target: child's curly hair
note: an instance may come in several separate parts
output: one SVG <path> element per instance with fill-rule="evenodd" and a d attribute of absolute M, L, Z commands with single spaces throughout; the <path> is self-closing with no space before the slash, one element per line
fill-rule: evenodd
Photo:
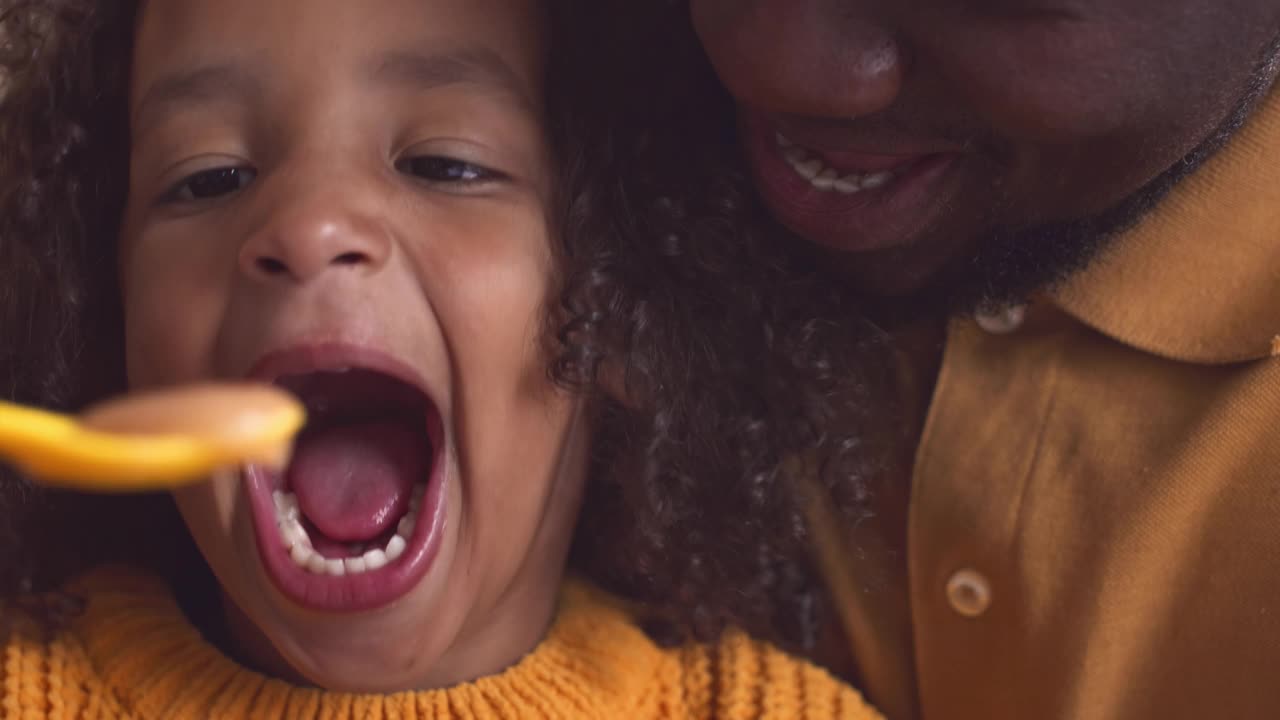
<path fill-rule="evenodd" d="M 674 639 L 709 639 L 730 623 L 795 649 L 811 648 L 824 621 L 822 589 L 808 557 L 803 505 L 788 468 L 802 457 L 846 514 L 858 515 L 895 439 L 866 420 L 875 408 L 879 427 L 892 427 L 880 337 L 861 318 L 855 300 L 820 278 L 818 263 L 785 243 L 756 204 L 733 137 L 733 113 L 692 35 L 683 3 L 558 0 L 553 6 L 549 128 L 563 178 L 559 208 L 562 302 L 550 319 L 556 352 L 550 372 L 558 382 L 597 398 L 603 419 L 574 562 L 594 580 L 646 603 Z M 127 178 L 127 95 L 135 1 L 0 0 L 0 303 L 0 392 L 9 399 L 72 410 L 123 385 L 114 249 Z M 5 592 L 50 585 L 106 555 L 173 546 L 120 537 L 120 512 L 141 512 L 147 532 L 178 527 L 165 498 L 110 500 L 49 494 L 8 475 L 0 480 L 0 581 Z"/>

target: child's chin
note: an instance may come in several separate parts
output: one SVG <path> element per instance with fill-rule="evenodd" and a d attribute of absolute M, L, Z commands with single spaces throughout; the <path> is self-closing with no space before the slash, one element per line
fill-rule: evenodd
<path fill-rule="evenodd" d="M 462 620 L 442 606 L 443 598 L 433 597 L 425 586 L 416 590 L 402 602 L 377 614 L 339 618 L 300 613 L 293 617 L 275 617 L 275 628 L 260 628 L 275 646 L 281 666 L 267 671 L 280 678 L 297 684 L 315 686 L 331 691 L 381 694 L 426 689 L 454 683 L 440 676 L 441 660 L 454 641 Z"/>
<path fill-rule="evenodd" d="M 455 524 L 424 531 L 433 535 L 429 560 L 403 592 L 396 595 L 392 602 L 365 609 L 324 610 L 324 603 L 299 603 L 293 595 L 285 592 L 261 553 L 260 535 L 247 513 L 240 516 L 230 545 L 239 551 L 217 559 L 226 562 L 232 577 L 218 573 L 224 588 L 242 611 L 238 629 L 233 627 L 234 642 L 240 654 L 256 670 L 293 684 L 341 692 L 390 693 L 444 686 L 437 672 L 443 655 L 454 643 L 471 603 L 459 596 L 455 565 L 458 539 Z M 453 486 L 448 498 L 440 502 L 457 507 L 461 500 Z M 257 562 L 244 562 L 244 555 L 257 556 Z M 320 582 L 344 579 L 319 577 Z"/>
<path fill-rule="evenodd" d="M 296 667 L 290 664 L 296 678 L 292 682 L 301 686 L 311 686 L 334 692 L 362 694 L 389 694 L 435 688 L 428 679 L 430 671 L 405 671 L 405 665 L 432 667 L 437 659 L 423 656 L 405 657 L 406 648 L 403 639 L 398 648 L 388 648 L 383 652 L 368 648 L 358 651 L 325 653 L 299 660 Z"/>
<path fill-rule="evenodd" d="M 307 684 L 330 691 L 365 694 L 386 694 L 430 688 L 427 678 L 439 659 L 414 648 L 401 637 L 400 642 L 388 647 L 356 647 L 346 650 L 322 651 L 299 661 L 293 669 Z"/>

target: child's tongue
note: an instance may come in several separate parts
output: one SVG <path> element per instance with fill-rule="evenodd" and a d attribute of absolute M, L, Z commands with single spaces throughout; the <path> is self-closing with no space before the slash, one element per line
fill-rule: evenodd
<path fill-rule="evenodd" d="M 287 482 L 307 520 L 329 539 L 346 543 L 355 543 L 375 539 L 397 522 L 406 512 L 414 483 L 425 480 L 431 464 L 431 452 L 422 434 L 402 421 L 375 421 L 334 426 L 305 434 L 299 438 L 288 472 Z"/>

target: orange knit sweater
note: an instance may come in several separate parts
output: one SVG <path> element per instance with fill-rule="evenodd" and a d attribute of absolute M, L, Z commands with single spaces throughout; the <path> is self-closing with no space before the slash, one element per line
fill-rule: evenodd
<path fill-rule="evenodd" d="M 855 693 L 821 670 L 738 633 L 731 633 L 715 646 L 666 650 L 653 645 L 616 602 L 582 585 L 569 584 L 563 593 L 560 614 L 545 640 L 519 663 L 503 673 L 449 689 L 386 695 L 350 695 L 297 687 L 244 670 L 205 642 L 183 614 L 162 581 L 115 568 L 94 573 L 74 590 L 88 601 L 85 611 L 52 639 L 20 623 L 5 647 L 0 715 L 13 720 L 182 720 L 186 718 L 369 720 L 543 718 L 721 718 L 725 720 L 835 718 L 870 720 L 881 717 Z"/>

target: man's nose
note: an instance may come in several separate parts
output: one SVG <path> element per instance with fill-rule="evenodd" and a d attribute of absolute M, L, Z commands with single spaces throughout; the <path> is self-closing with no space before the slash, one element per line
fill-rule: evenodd
<path fill-rule="evenodd" d="M 345 192 L 340 187 L 326 188 L 316 187 L 274 194 L 266 219 L 243 242 L 238 259 L 241 274 L 258 282 L 306 283 L 333 269 L 361 270 L 372 274 L 385 266 L 391 256 L 393 241 L 379 213 L 360 192 Z"/>
<path fill-rule="evenodd" d="M 720 78 L 741 104 L 764 112 L 817 118 L 848 119 L 874 114 L 892 106 L 901 91 L 905 73 L 904 54 L 890 27 L 879 18 L 872 3 L 852 0 L 691 0 L 692 19 Z"/>

